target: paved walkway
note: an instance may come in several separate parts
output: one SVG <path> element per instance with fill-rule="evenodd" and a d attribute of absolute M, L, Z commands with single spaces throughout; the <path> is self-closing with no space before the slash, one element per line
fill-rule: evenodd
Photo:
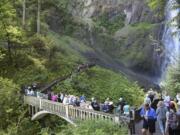
<path fill-rule="evenodd" d="M 139 121 L 141 122 L 136 123 L 135 127 L 136 131 L 136 134 L 133 135 L 142 135 L 141 131 L 142 127 L 143 121 Z M 157 121 L 156 124 L 156 133 L 152 134 L 155 135 L 161 135 L 159 127 Z"/>

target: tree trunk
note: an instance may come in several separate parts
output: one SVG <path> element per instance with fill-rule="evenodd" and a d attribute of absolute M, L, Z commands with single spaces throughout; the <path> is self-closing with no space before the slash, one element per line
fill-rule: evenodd
<path fill-rule="evenodd" d="M 42 1 L 38 0 L 38 4 L 37 15 L 37 33 L 40 34 L 40 14 L 41 6 L 41 2 Z"/>
<path fill-rule="evenodd" d="M 2 22 L 4 30 L 5 30 L 6 34 L 7 45 L 8 51 L 9 60 L 9 64 L 12 65 L 13 61 L 12 52 L 11 44 L 9 34 L 7 30 L 7 28 L 6 23 Z"/>
<path fill-rule="evenodd" d="M 8 38 L 7 42 L 8 52 L 9 60 L 9 64 L 12 65 L 13 61 L 11 47 L 11 43 Z"/>
<path fill-rule="evenodd" d="M 25 24 L 26 14 L 26 0 L 23 0 L 23 10 L 22 23 L 23 28 L 25 28 Z"/>

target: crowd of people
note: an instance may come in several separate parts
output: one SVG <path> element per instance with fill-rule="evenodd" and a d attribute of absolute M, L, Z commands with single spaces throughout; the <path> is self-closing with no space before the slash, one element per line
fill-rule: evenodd
<path fill-rule="evenodd" d="M 158 93 L 151 90 L 151 91 L 148 92 L 144 100 L 144 104 L 142 108 L 141 109 L 140 114 L 143 119 L 143 125 L 142 131 L 143 135 L 152 135 L 156 130 L 156 121 L 157 121 L 162 135 L 180 135 L 180 93 L 177 94 L 175 98 L 170 97 L 167 93 L 159 95 Z M 157 104 L 153 104 L 154 102 L 158 102 Z"/>
<path fill-rule="evenodd" d="M 77 107 L 86 108 L 84 109 L 89 109 L 97 111 L 101 111 L 107 113 L 114 113 L 129 116 L 130 112 L 130 105 L 128 105 L 122 97 L 120 97 L 118 102 L 116 103 L 118 104 L 114 104 L 112 100 L 109 99 L 111 98 L 106 98 L 105 102 L 104 103 L 100 103 L 93 97 L 92 96 L 91 101 L 87 101 L 85 95 L 80 96 L 80 97 L 68 94 L 61 93 L 55 94 L 55 93 L 50 91 L 46 94 L 42 93 L 37 89 L 36 85 L 31 85 L 33 86 L 27 86 L 29 87 L 25 88 L 25 92 L 27 96 L 35 96 L 39 98 L 42 98 L 50 100 L 54 102 L 57 102 L 62 103 L 66 105 L 71 105 Z"/>
<path fill-rule="evenodd" d="M 177 94 L 175 98 L 170 97 L 166 92 L 163 94 L 158 93 L 152 90 L 151 90 L 149 91 L 148 91 L 144 99 L 144 103 L 140 111 L 140 115 L 143 119 L 142 132 L 143 135 L 153 135 L 154 132 L 155 134 L 156 128 L 156 122 L 157 122 L 162 135 L 180 135 L 180 93 Z M 26 95 L 31 96 L 35 96 L 39 98 L 43 98 L 56 102 L 62 103 L 66 105 L 71 105 L 77 107 L 81 107 L 87 109 L 98 111 L 101 111 L 107 113 L 113 113 L 128 116 L 130 115 L 130 106 L 121 96 L 118 101 L 115 105 L 111 99 L 107 98 L 104 103 L 100 103 L 93 97 L 92 96 L 91 101 L 87 101 L 85 95 L 80 96 L 80 97 L 72 95 L 64 94 L 65 93 L 54 94 L 56 93 L 50 91 L 46 94 L 42 93 L 37 89 L 36 85 L 32 85 L 28 87 L 25 90 Z"/>

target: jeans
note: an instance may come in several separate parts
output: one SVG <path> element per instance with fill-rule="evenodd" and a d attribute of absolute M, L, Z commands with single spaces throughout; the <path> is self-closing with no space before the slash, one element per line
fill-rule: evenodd
<path fill-rule="evenodd" d="M 161 133 L 164 134 L 165 132 L 165 124 L 166 120 L 164 119 L 160 120 L 159 118 L 158 121 Z"/>

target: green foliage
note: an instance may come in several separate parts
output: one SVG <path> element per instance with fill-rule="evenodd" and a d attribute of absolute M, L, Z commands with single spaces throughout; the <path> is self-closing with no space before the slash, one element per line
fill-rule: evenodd
<path fill-rule="evenodd" d="M 48 57 L 50 55 L 48 55 L 50 50 L 50 46 L 53 46 L 53 41 L 49 38 L 45 36 L 37 34 L 33 35 L 30 39 L 29 37 L 29 46 L 33 47 L 38 54 L 41 55 Z"/>
<path fill-rule="evenodd" d="M 5 56 L 5 55 L 0 49 L 0 62 Z"/>
<path fill-rule="evenodd" d="M 94 20 L 96 23 L 96 27 L 97 29 L 101 29 L 102 27 L 107 30 L 107 32 L 111 34 L 112 33 L 116 32 L 116 31 L 124 26 L 125 15 L 121 15 L 117 16 L 112 19 L 110 19 L 108 14 L 104 14 L 99 17 L 97 18 L 94 18 Z"/>
<path fill-rule="evenodd" d="M 113 52 L 111 55 L 116 58 L 117 58 L 117 60 L 124 64 L 127 67 L 133 69 L 140 69 L 142 73 L 143 71 L 147 72 L 152 69 L 152 54 L 153 52 L 151 51 L 153 47 L 152 43 L 150 39 L 150 35 L 153 33 L 153 29 L 157 26 L 146 22 L 141 22 L 143 23 L 138 23 L 130 25 L 128 25 L 124 27 L 116 33 L 116 38 L 118 41 L 119 42 L 115 45 L 108 46 L 108 48 L 109 52 Z"/>
<path fill-rule="evenodd" d="M 77 127 L 70 126 L 62 131 L 63 132 L 61 132 L 56 135 L 71 135 L 69 134 L 74 135 L 127 135 L 128 133 L 126 128 L 122 127 L 120 128 L 119 126 L 107 121 L 101 121 L 103 120 L 96 121 L 92 121 L 88 120 L 90 121 L 84 121 L 79 123 Z"/>
<path fill-rule="evenodd" d="M 164 11 L 166 2 L 165 0 L 147 0 L 149 7 L 156 12 L 158 16 L 162 17 L 164 15 Z"/>
<path fill-rule="evenodd" d="M 135 29 L 143 31 L 149 30 L 154 26 L 150 23 L 146 22 L 142 22 L 140 23 L 132 24 L 132 27 L 136 28 Z"/>
<path fill-rule="evenodd" d="M 14 84 L 11 80 L 5 79 L 1 77 L 0 78 L 0 109 L 0 118 L 1 116 L 0 123 L 0 129 L 5 129 L 12 124 L 13 124 L 13 122 L 17 121 L 17 115 L 18 115 L 20 111 L 19 104 L 19 89 L 18 85 Z"/>
<path fill-rule="evenodd" d="M 125 100 L 130 104 L 134 106 L 138 106 L 142 104 L 144 95 L 143 91 L 139 88 L 137 84 L 129 81 L 125 77 L 120 74 L 115 73 L 109 70 L 98 67 L 97 68 L 93 68 L 84 73 L 82 73 L 78 76 L 74 75 L 72 79 L 73 80 L 68 80 L 66 81 L 57 88 L 60 90 L 71 94 L 82 95 L 80 94 L 84 94 L 88 97 L 87 98 L 91 99 L 91 97 L 95 97 L 97 99 L 101 102 L 105 102 L 104 101 L 107 97 L 111 98 L 114 102 L 117 102 L 120 97 L 124 97 Z M 139 97 L 137 100 L 137 96 Z"/>
<path fill-rule="evenodd" d="M 62 125 L 66 125 L 63 127 L 65 130 L 67 123 L 54 117 L 46 118 L 41 121 L 31 122 L 29 117 L 27 117 L 27 111 L 22 104 L 22 100 L 19 93 L 20 89 L 19 86 L 31 84 L 33 82 L 37 82 L 46 84 L 58 77 L 63 76 L 70 73 L 78 64 L 87 61 L 82 55 L 88 52 L 93 52 L 93 49 L 91 49 L 83 43 L 76 39 L 67 36 L 55 34 L 49 30 L 48 19 L 53 15 L 61 22 L 55 22 L 60 29 L 60 33 L 71 35 L 78 29 L 82 29 L 82 27 L 86 27 L 80 20 L 79 22 L 69 14 L 67 9 L 69 0 L 56 0 L 52 1 L 46 0 L 41 0 L 41 34 L 36 34 L 37 4 L 37 0 L 26 0 L 26 25 L 22 28 L 21 24 L 22 10 L 22 0 L 15 1 L 13 0 L 0 0 L 0 46 L 1 44 L 0 53 L 0 75 L 9 79 L 0 78 L 0 99 L 1 97 L 0 106 L 0 134 L 22 135 L 27 134 L 27 135 L 42 134 L 50 134 L 55 132 L 60 133 L 62 129 Z M 142 103 L 144 94 L 137 84 L 129 81 L 123 76 L 112 71 L 99 67 L 88 70 L 88 71 L 77 76 L 75 73 L 73 77 L 68 79 L 58 86 L 54 91 L 63 91 L 71 93 L 75 95 L 85 94 L 89 99 L 93 96 L 97 98 L 102 102 L 108 97 L 112 98 L 116 102 L 120 97 L 124 97 L 127 102 L 132 105 L 138 106 Z M 127 129 L 117 127 L 117 126 L 107 122 L 101 121 L 90 121 L 82 123 L 76 128 L 69 126 L 70 127 L 62 132 L 64 134 L 87 134 L 91 133 L 99 135 L 114 134 L 120 134 L 124 135 L 127 134 Z M 102 15 L 99 19 L 95 20 L 98 28 L 102 27 L 106 28 L 107 32 L 111 34 L 124 26 L 124 16 L 121 15 L 113 19 L 109 19 L 108 15 Z M 111 37 L 106 35 L 101 39 L 109 45 L 103 50 L 107 50 L 111 47 Z M 149 25 L 145 24 L 132 26 L 141 29 L 150 29 Z M 13 60 L 11 64 L 8 57 L 9 52 Z M 10 53 L 7 49 L 9 47 L 11 48 Z M 140 55 L 139 58 L 144 57 Z M 136 99 L 138 95 L 140 98 Z M 53 11 L 55 14 L 51 14 Z"/>
<path fill-rule="evenodd" d="M 165 83 L 165 87 L 164 85 L 166 91 L 167 91 L 173 96 L 174 96 L 178 93 L 180 93 L 180 63 L 178 60 L 178 64 L 177 66 L 173 66 L 168 69 L 167 78 Z"/>

